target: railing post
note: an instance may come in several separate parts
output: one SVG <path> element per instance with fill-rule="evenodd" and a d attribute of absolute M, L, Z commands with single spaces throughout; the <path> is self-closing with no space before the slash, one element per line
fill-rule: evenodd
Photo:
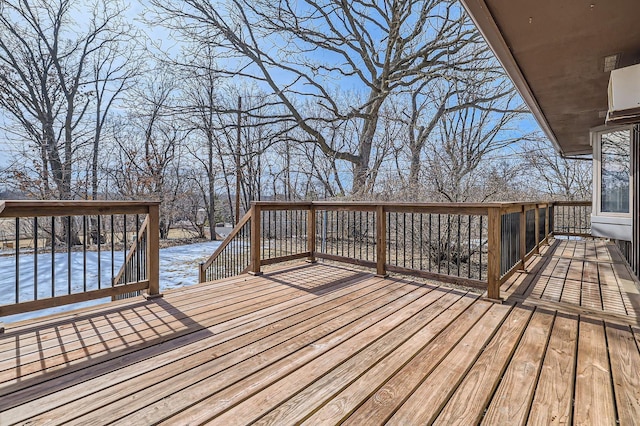
<path fill-rule="evenodd" d="M 540 229 L 539 216 L 539 207 L 537 203 L 535 205 L 535 227 L 534 231 L 535 239 L 534 253 L 539 254 L 539 247 L 540 243 L 539 234 Z"/>
<path fill-rule="evenodd" d="M 249 274 L 254 275 L 261 275 L 261 224 L 261 206 L 252 203 L 251 210 L 251 234 L 250 238 L 251 244 L 251 264 Z"/>
<path fill-rule="evenodd" d="M 159 288 L 159 204 L 155 205 L 150 205 L 148 209 L 147 242 L 147 260 L 149 287 L 147 292 L 144 297 L 148 299 L 162 297 Z"/>
<path fill-rule="evenodd" d="M 199 283 L 201 283 L 205 282 L 206 278 L 206 274 L 204 268 L 205 262 L 201 262 L 199 265 Z"/>
<path fill-rule="evenodd" d="M 552 207 L 551 203 L 548 203 L 546 208 L 545 227 L 545 241 L 548 245 L 549 244 L 549 240 L 550 222 Z"/>
<path fill-rule="evenodd" d="M 386 251 L 387 247 L 386 240 L 386 227 L 387 229 L 386 217 L 383 204 L 376 206 L 376 276 L 381 277 L 386 277 L 387 275 L 385 264 L 386 264 Z"/>
<path fill-rule="evenodd" d="M 315 250 L 316 252 L 316 212 L 315 207 L 312 203 L 310 205 L 307 217 L 307 250 L 310 254 L 306 261 L 310 263 L 316 263 Z"/>
<path fill-rule="evenodd" d="M 526 256 L 527 252 L 526 247 L 526 205 L 522 205 L 521 210 L 519 216 L 519 247 L 521 262 L 521 270 L 526 271 Z"/>
<path fill-rule="evenodd" d="M 488 252 L 487 275 L 487 298 L 496 301 L 501 301 L 500 294 L 500 277 L 501 273 L 500 269 L 501 251 L 501 212 L 500 208 L 494 207 L 488 208 Z"/>

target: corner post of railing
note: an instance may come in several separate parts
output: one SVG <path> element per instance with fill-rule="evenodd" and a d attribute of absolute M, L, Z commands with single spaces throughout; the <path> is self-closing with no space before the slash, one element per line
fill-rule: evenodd
<path fill-rule="evenodd" d="M 261 206 L 258 204 L 252 203 L 251 208 L 251 234 L 250 238 L 251 244 L 250 251 L 251 249 L 250 262 L 251 262 L 249 274 L 254 275 L 262 275 L 261 268 Z"/>
<path fill-rule="evenodd" d="M 204 283 L 206 279 L 206 275 L 204 266 L 205 264 L 204 262 L 200 262 L 199 267 L 199 283 Z"/>
<path fill-rule="evenodd" d="M 500 291 L 500 277 L 501 273 L 500 269 L 501 251 L 501 211 L 500 207 L 489 207 L 488 212 L 488 250 L 487 273 L 487 299 L 501 302 Z"/>
<path fill-rule="evenodd" d="M 540 229 L 539 212 L 539 205 L 537 202 L 535 205 L 535 218 L 534 216 L 535 228 L 534 232 L 535 240 L 534 253 L 539 254 L 540 239 L 539 236 Z"/>
<path fill-rule="evenodd" d="M 159 237 L 160 233 L 159 228 L 159 204 L 150 204 L 148 208 L 147 241 L 147 262 L 149 286 L 145 298 L 150 299 L 160 297 L 162 297 L 159 286 Z"/>
<path fill-rule="evenodd" d="M 384 205 L 376 205 L 376 210 L 376 276 L 381 277 L 387 277 L 388 275 L 386 269 L 386 252 L 387 248 L 386 237 L 386 228 L 387 226 Z"/>
<path fill-rule="evenodd" d="M 522 204 L 519 216 L 519 247 L 521 267 L 520 268 L 521 270 L 526 271 L 526 209 L 526 204 Z"/>
<path fill-rule="evenodd" d="M 310 263 L 316 263 L 315 250 L 316 252 L 316 210 L 314 205 L 311 202 L 310 204 L 307 216 L 307 250 L 309 253 L 309 257 L 305 260 Z"/>

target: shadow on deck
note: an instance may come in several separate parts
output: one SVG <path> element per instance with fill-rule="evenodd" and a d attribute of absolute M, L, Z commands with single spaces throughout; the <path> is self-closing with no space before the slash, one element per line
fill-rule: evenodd
<path fill-rule="evenodd" d="M 155 423 L 280 424 L 425 424 L 546 424 L 555 423 L 631 424 L 640 417 L 640 365 L 637 285 L 615 248 L 602 242 L 556 240 L 542 255 L 531 258 L 527 273 L 517 273 L 502 288 L 507 301 L 502 305 L 483 300 L 476 294 L 398 277 L 382 278 L 346 267 L 321 264 L 295 266 L 258 276 L 245 276 L 178 289 L 153 302 L 125 301 L 12 327 L 0 340 L 0 423 L 145 424 Z"/>

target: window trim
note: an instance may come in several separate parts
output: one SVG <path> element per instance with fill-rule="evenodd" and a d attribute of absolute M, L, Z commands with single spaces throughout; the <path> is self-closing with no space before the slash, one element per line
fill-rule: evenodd
<path fill-rule="evenodd" d="M 633 142 L 633 125 L 623 125 L 621 126 L 602 126 L 591 130 L 591 143 L 593 147 L 593 185 L 594 189 L 593 198 L 593 211 L 596 216 L 626 218 L 631 218 L 633 214 L 633 175 L 634 171 L 629 163 L 629 213 L 604 212 L 601 210 L 602 194 L 602 184 L 601 153 L 602 135 L 609 133 L 623 131 L 629 132 L 629 152 L 630 164 L 632 154 L 631 145 Z"/>

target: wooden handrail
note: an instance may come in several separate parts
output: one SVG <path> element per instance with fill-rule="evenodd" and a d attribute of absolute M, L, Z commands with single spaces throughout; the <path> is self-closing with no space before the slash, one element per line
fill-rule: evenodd
<path fill-rule="evenodd" d="M 205 262 L 200 265 L 200 273 L 202 274 L 215 260 L 219 255 L 229 244 L 235 237 L 240 231 L 246 223 L 252 218 L 251 211 L 245 212 L 245 214 L 235 226 L 227 237 L 223 241 L 220 245 L 209 258 Z"/>
<path fill-rule="evenodd" d="M 21 201 L 7 200 L 2 202 L 2 206 L 0 209 L 0 217 L 24 217 L 63 216 L 97 215 L 118 214 L 146 214 L 151 206 L 159 206 L 160 202 L 142 201 L 104 201 L 100 200 L 74 201 Z"/>

